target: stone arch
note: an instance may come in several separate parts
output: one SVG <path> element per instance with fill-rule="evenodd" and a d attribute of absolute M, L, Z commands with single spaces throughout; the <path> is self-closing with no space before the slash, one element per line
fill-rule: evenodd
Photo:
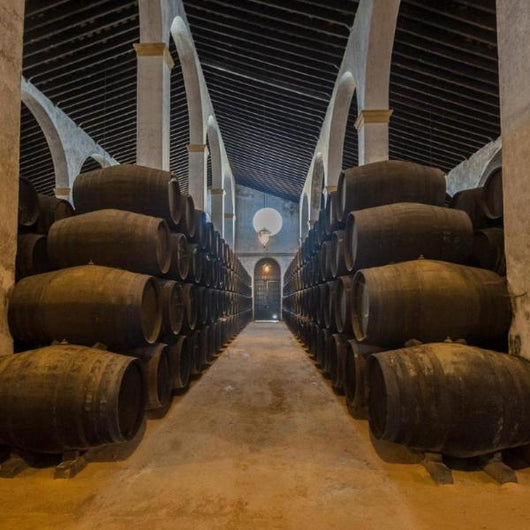
<path fill-rule="evenodd" d="M 304 238 L 307 234 L 309 226 L 309 201 L 307 193 L 303 193 L 301 199 L 302 202 L 300 210 L 300 238 Z"/>
<path fill-rule="evenodd" d="M 253 271 L 254 313 L 254 319 L 259 320 L 281 320 L 281 280 L 282 276 L 281 267 L 278 261 L 271 257 L 265 257 L 260 259 L 255 263 Z"/>
<path fill-rule="evenodd" d="M 183 74 L 185 88 L 188 106 L 190 143 L 194 145 L 203 145 L 206 139 L 203 112 L 203 100 L 201 90 L 201 85 L 193 43 L 188 29 L 183 19 L 178 15 L 173 21 L 171 27 L 171 31 L 176 47 Z"/>
<path fill-rule="evenodd" d="M 26 84 L 22 82 L 21 89 L 21 98 L 23 103 L 28 108 L 35 118 L 43 132 L 49 147 L 52 157 L 54 167 L 56 188 L 69 188 L 69 172 L 67 155 L 61 137 L 52 117 L 38 99 L 26 88 Z"/>
<path fill-rule="evenodd" d="M 479 186 L 483 186 L 490 175 L 496 170 L 502 167 L 502 148 L 500 145 L 498 149 L 485 165 L 482 171 L 479 182 Z"/>
<path fill-rule="evenodd" d="M 104 167 L 98 159 L 93 155 L 89 155 L 84 161 L 82 164 L 80 170 L 79 168 L 79 173 L 82 173 L 90 171 Z"/>
<path fill-rule="evenodd" d="M 338 83 L 337 91 L 334 99 L 331 117 L 328 145 L 328 155 L 326 181 L 326 185 L 337 186 L 339 175 L 342 170 L 344 143 L 350 107 L 355 90 L 355 81 L 352 73 L 348 71 L 342 75 Z"/>
<path fill-rule="evenodd" d="M 318 217 L 321 201 L 322 191 L 325 184 L 325 168 L 322 153 L 318 152 L 313 161 L 311 177 L 310 211 L 310 220 L 315 221 Z"/>
<path fill-rule="evenodd" d="M 220 143 L 219 134 L 219 130 L 215 119 L 211 114 L 208 119 L 207 136 L 211 159 L 212 167 L 212 188 L 223 188 L 224 184 L 223 176 L 223 163 Z"/>

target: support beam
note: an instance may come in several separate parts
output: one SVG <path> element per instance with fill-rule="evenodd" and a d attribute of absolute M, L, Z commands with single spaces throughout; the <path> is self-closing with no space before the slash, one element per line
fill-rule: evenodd
<path fill-rule="evenodd" d="M 134 47 L 136 51 L 138 72 L 137 81 L 137 164 L 169 171 L 170 163 L 170 81 L 173 62 L 168 47 L 165 43 L 155 42 L 157 43 L 135 43 Z"/>
<path fill-rule="evenodd" d="M 359 164 L 360 165 L 389 159 L 389 122 L 392 111 L 391 109 L 384 109 L 376 110 L 361 110 L 355 123 L 355 127 L 358 132 L 358 142 Z"/>
<path fill-rule="evenodd" d="M 0 206 L 0 355 L 13 353 L 13 345 L 7 322 L 8 295 L 14 283 L 14 278 L 17 232 L 18 194 L 20 125 L 20 102 L 23 38 L 24 0 L 3 0 L 0 9 L 0 77 L 0 156 L 0 187 L 2 191 L 2 199 Z"/>
<path fill-rule="evenodd" d="M 512 297 L 513 319 L 509 342 L 510 353 L 530 359 L 530 277 L 528 273 L 530 266 L 530 217 L 527 213 L 530 199 L 530 181 L 528 177 L 528 168 L 530 164 L 530 93 L 528 89 L 530 81 L 530 4 L 527 0 L 497 0 L 497 7 L 500 86 L 502 145 L 505 246 L 507 266 L 508 287 Z"/>
<path fill-rule="evenodd" d="M 189 194 L 193 197 L 196 209 L 206 211 L 207 203 L 207 182 L 206 178 L 207 162 L 209 153 L 207 145 L 203 144 L 188 144 L 189 164 Z"/>

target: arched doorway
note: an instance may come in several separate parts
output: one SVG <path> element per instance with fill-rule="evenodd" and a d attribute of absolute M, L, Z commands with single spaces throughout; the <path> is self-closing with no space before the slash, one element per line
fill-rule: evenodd
<path fill-rule="evenodd" d="M 255 266 L 254 273 L 254 320 L 278 320 L 281 313 L 281 274 L 279 265 L 273 258 L 265 258 L 258 261 Z"/>

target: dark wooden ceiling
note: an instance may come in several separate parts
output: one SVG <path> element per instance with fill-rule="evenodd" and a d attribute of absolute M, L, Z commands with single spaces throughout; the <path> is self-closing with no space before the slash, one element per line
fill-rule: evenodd
<path fill-rule="evenodd" d="M 353 0 L 249 0 L 240 3 L 227 0 L 184 0 L 187 14 L 234 174 L 238 183 L 297 201 L 305 179 L 358 4 Z M 494 0 L 402 0 L 393 55 L 390 96 L 393 113 L 390 130 L 390 157 L 418 161 L 448 170 L 499 134 L 498 83 Z M 96 0 L 87 4 L 71 0 L 27 0 L 23 74 L 121 163 L 134 163 L 136 143 L 136 57 L 131 44 L 139 40 L 138 1 Z M 54 183 L 53 168 L 46 143 L 29 111 L 22 109 L 21 174 L 36 182 L 40 190 L 50 192 Z M 187 188 L 187 166 L 188 120 L 185 93 L 176 51 L 172 43 L 171 49 L 176 65 L 172 73 L 171 110 L 171 168 L 179 177 L 182 187 Z M 350 110 L 343 165 L 347 167 L 357 164 L 357 136 L 353 126 L 357 113 L 355 102 Z"/>

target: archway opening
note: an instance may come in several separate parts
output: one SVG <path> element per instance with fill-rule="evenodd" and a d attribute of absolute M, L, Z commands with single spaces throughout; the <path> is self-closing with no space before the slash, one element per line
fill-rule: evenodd
<path fill-rule="evenodd" d="M 281 312 L 281 272 L 279 264 L 273 258 L 263 258 L 256 263 L 254 270 L 254 319 L 257 321 L 276 321 L 280 320 Z"/>
<path fill-rule="evenodd" d="M 38 192 L 48 195 L 53 195 L 56 184 L 55 172 L 52 155 L 45 136 L 41 127 L 30 110 L 22 102 L 21 107 L 20 153 L 19 158 L 20 176 L 30 181 Z"/>
<path fill-rule="evenodd" d="M 80 170 L 80 173 L 84 173 L 95 170 L 100 169 L 103 167 L 96 159 L 91 156 L 89 156 L 84 162 Z"/>
<path fill-rule="evenodd" d="M 300 214 L 300 237 L 305 238 L 307 234 L 309 227 L 309 204 L 307 194 L 303 192 L 302 199 L 302 204 Z"/>

